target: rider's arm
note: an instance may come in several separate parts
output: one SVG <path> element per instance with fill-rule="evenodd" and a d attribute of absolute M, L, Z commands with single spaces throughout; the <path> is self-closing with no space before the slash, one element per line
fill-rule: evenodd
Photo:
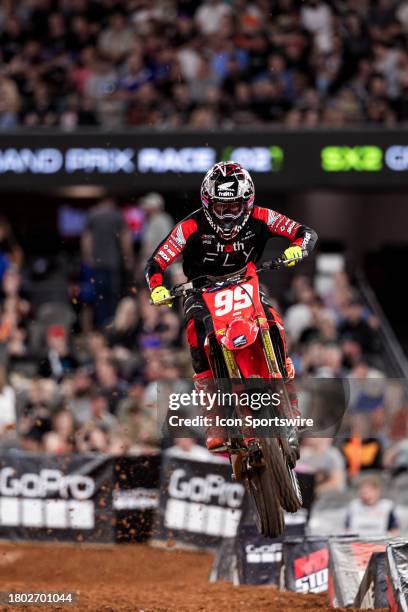
<path fill-rule="evenodd" d="M 301 224 L 278 212 L 273 210 L 261 207 L 255 206 L 253 213 L 254 218 L 261 220 L 265 225 L 268 231 L 272 235 L 281 236 L 290 240 L 290 246 L 300 246 L 305 255 L 309 255 L 313 249 L 317 241 L 317 234 L 313 229 Z"/>
<path fill-rule="evenodd" d="M 155 250 L 151 257 L 148 260 L 145 269 L 145 275 L 150 291 L 163 284 L 163 274 L 167 267 L 169 266 L 177 259 L 184 249 L 188 240 L 197 230 L 197 224 L 194 219 L 190 218 L 178 223 L 164 240 Z"/>

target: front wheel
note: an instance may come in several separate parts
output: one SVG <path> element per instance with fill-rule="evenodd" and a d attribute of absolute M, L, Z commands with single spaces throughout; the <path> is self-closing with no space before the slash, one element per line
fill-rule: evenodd
<path fill-rule="evenodd" d="M 285 511 L 293 513 L 298 511 L 302 505 L 302 498 L 300 489 L 295 471 L 289 466 L 286 457 L 281 441 L 276 438 L 261 438 L 260 442 L 264 459 L 280 504 Z M 282 440 L 283 445 L 287 440 Z"/>
<path fill-rule="evenodd" d="M 273 485 L 273 480 L 267 466 L 263 467 L 249 467 L 247 474 L 246 483 L 248 492 L 255 507 L 255 518 L 258 531 L 265 537 L 275 538 L 280 536 L 283 533 L 285 525 L 283 512 L 278 498 L 276 490 Z"/>

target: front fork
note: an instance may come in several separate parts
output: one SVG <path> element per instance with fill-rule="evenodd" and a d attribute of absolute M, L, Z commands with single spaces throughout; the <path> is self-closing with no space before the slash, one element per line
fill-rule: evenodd
<path fill-rule="evenodd" d="M 258 441 L 254 440 L 250 448 L 244 446 L 240 440 L 234 439 L 228 444 L 233 473 L 234 480 L 238 481 L 242 481 L 245 476 L 246 466 L 248 464 L 252 467 L 260 467 L 265 465 L 261 450 Z M 258 323 L 260 331 L 260 337 L 265 359 L 271 378 L 276 379 L 283 379 L 283 376 L 279 368 L 278 361 L 269 330 L 269 326 L 265 327 L 265 319 L 262 317 L 258 317 Z M 234 351 L 230 350 L 221 344 L 222 352 L 230 379 L 242 379 L 241 373 L 236 362 Z M 290 454 L 290 449 L 287 437 L 281 437 L 279 440 L 283 453 L 288 457 Z M 285 385 L 282 385 L 281 392 L 283 396 L 283 401 L 285 406 L 290 406 L 290 399 Z"/>

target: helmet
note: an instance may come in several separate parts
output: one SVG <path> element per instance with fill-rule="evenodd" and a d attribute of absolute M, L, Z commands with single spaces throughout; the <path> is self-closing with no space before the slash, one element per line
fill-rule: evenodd
<path fill-rule="evenodd" d="M 201 200 L 205 215 L 212 228 L 225 240 L 233 239 L 247 222 L 252 212 L 255 195 L 255 189 L 250 173 L 239 164 L 232 161 L 226 161 L 215 164 L 206 174 L 201 185 Z"/>

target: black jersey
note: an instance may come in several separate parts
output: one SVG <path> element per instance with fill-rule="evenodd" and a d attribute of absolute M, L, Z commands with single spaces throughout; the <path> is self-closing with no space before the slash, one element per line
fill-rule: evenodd
<path fill-rule="evenodd" d="M 218 236 L 208 222 L 202 208 L 195 211 L 179 223 L 174 228 L 157 248 L 149 259 L 145 268 L 146 279 L 151 289 L 163 283 L 163 271 L 181 255 L 184 273 L 189 280 L 204 275 L 220 276 L 240 270 L 250 262 L 256 262 L 261 258 L 267 241 L 274 236 L 282 236 L 287 238 L 292 246 L 299 245 L 308 255 L 318 239 L 315 231 L 271 209 L 255 206 L 248 221 L 233 240 L 224 240 Z"/>

